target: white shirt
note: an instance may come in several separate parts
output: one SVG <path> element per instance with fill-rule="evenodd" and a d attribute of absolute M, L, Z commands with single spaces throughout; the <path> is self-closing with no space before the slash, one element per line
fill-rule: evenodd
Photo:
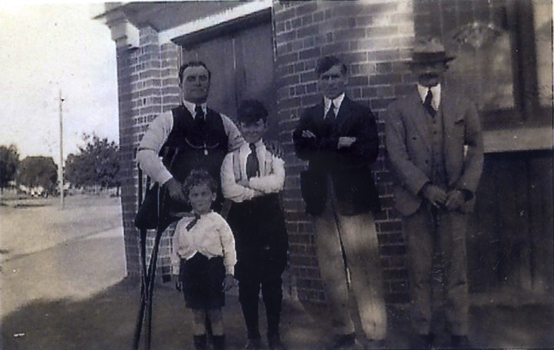
<path fill-rule="evenodd" d="M 184 100 L 183 99 L 183 104 L 191 114 L 194 120 L 196 117 L 196 108 L 197 104 Z M 207 112 L 207 107 L 206 103 L 202 103 L 204 104 L 200 104 L 205 116 Z"/>
<path fill-rule="evenodd" d="M 436 84 L 438 85 L 433 86 L 430 88 L 433 95 L 433 98 L 431 103 L 433 108 L 437 111 L 438 111 L 440 104 L 441 88 L 441 84 Z M 422 102 L 424 102 L 428 92 L 429 88 L 421 85 L 417 84 L 418 91 Z"/>
<path fill-rule="evenodd" d="M 172 111 L 170 110 L 161 114 L 151 122 L 139 145 L 137 155 L 137 160 L 142 170 L 156 182 L 163 184 L 173 177 L 168 169 L 163 165 L 162 160 L 159 156 L 159 152 L 161 148 L 165 143 L 172 130 L 174 120 Z M 237 149 L 244 141 L 238 129 L 232 120 L 221 113 L 224 128 L 228 138 L 228 151 Z M 196 105 L 186 101 L 184 101 L 193 107 L 191 113 L 194 117 L 194 109 Z"/>
<path fill-rule="evenodd" d="M 222 216 L 213 211 L 201 216 L 193 227 L 188 232 L 186 228 L 189 223 L 195 219 L 195 216 L 181 218 L 176 225 L 172 240 L 172 250 L 171 258 L 174 274 L 178 274 L 180 266 L 180 259 L 188 260 L 193 257 L 196 253 L 200 253 L 209 258 L 221 256 L 224 258 L 224 264 L 227 274 L 234 275 L 234 266 L 237 260 L 236 255 L 234 237 L 230 227 Z"/>
<path fill-rule="evenodd" d="M 285 179 L 284 160 L 277 157 L 267 150 L 262 140 L 256 142 L 256 153 L 260 167 L 260 176 L 249 178 L 248 187 L 237 184 L 242 179 L 247 179 L 246 170 L 246 163 L 248 155 L 252 152 L 248 143 L 244 142 L 238 150 L 238 160 L 239 164 L 235 164 L 236 152 L 227 153 L 222 165 L 221 174 L 222 190 L 224 197 L 236 202 L 240 202 L 251 199 L 260 195 L 279 192 L 283 189 Z"/>
<path fill-rule="evenodd" d="M 324 97 L 324 118 L 325 118 L 328 112 L 331 107 L 331 104 L 333 104 L 335 108 L 334 107 L 335 116 L 337 116 L 341 105 L 343 100 L 344 100 L 345 94 L 346 93 L 342 93 L 341 95 L 332 100 L 327 98 L 328 97 Z"/>

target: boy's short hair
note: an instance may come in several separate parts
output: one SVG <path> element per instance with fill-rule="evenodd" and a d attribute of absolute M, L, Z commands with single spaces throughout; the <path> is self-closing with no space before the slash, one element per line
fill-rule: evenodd
<path fill-rule="evenodd" d="M 237 118 L 238 122 L 246 124 L 253 124 L 261 120 L 265 123 L 267 120 L 268 114 L 267 110 L 261 101 L 252 99 L 250 100 L 243 100 L 240 104 L 237 111 Z"/>
<path fill-rule="evenodd" d="M 214 193 L 216 193 L 218 188 L 218 184 L 214 178 L 204 169 L 193 169 L 189 175 L 186 178 L 183 185 L 183 191 L 187 199 L 189 198 L 190 190 L 195 186 L 206 184 L 210 189 Z"/>
<path fill-rule="evenodd" d="M 319 78 L 321 75 L 329 70 L 334 66 L 339 65 L 341 68 L 341 72 L 343 75 L 347 73 L 347 68 L 345 64 L 338 58 L 335 56 L 326 56 L 321 58 L 317 61 L 317 63 L 315 69 L 316 74 L 317 74 Z"/>

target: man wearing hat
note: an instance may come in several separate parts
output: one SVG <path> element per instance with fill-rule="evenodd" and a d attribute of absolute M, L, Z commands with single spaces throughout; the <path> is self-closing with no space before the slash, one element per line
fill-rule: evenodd
<path fill-rule="evenodd" d="M 403 216 L 403 231 L 408 249 L 408 263 L 413 327 L 417 334 L 414 339 L 413 348 L 429 348 L 433 345 L 434 335 L 431 328 L 433 301 L 442 300 L 452 347 L 468 347 L 468 292 L 466 248 L 466 232 L 468 213 L 472 210 L 475 192 L 481 174 L 483 161 L 483 144 L 480 124 L 476 110 L 472 102 L 452 90 L 442 79 L 453 57 L 447 56 L 443 47 L 438 40 L 433 39 L 416 45 L 409 65 L 418 82 L 410 94 L 389 104 L 385 120 L 386 146 L 390 167 L 396 181 L 393 190 L 396 208 Z M 433 295 L 434 286 L 431 282 L 438 279 L 442 287 L 442 295 Z M 440 265 L 434 274 L 434 255 Z"/>

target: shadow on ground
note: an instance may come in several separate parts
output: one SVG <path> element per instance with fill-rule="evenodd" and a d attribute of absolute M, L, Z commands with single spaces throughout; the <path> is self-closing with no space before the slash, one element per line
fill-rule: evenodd
<path fill-rule="evenodd" d="M 0 348 L 6 350 L 48 350 L 95 349 L 110 350 L 131 349 L 134 329 L 140 300 L 139 285 L 135 280 L 127 278 L 91 298 L 80 301 L 63 300 L 59 301 L 35 301 L 6 316 L 2 321 L 1 339 L 2 343 Z M 168 285 L 156 286 L 154 297 L 153 312 L 152 349 L 192 349 L 192 331 L 190 326 L 191 314 L 186 308 L 181 294 Z M 315 321 L 304 310 L 300 303 L 287 301 L 284 306 L 282 327 L 286 330 L 285 340 L 295 344 L 289 348 L 306 349 L 317 349 L 322 347 L 321 340 L 326 338 L 325 331 L 320 329 Z M 236 294 L 227 296 L 227 305 L 224 310 L 224 316 L 229 349 L 243 349 L 245 342 L 246 334 Z M 263 314 L 259 322 L 263 325 L 265 321 Z"/>
<path fill-rule="evenodd" d="M 2 318 L 1 341 L 0 348 L 6 350 L 53 350 L 92 349 L 110 350 L 131 349 L 133 334 L 139 303 L 139 285 L 135 279 L 126 279 L 86 300 L 35 301 Z M 521 306 L 483 305 L 471 307 L 471 322 L 470 339 L 476 348 L 551 348 L 554 344 L 554 312 L 551 304 L 543 305 L 530 304 Z M 153 314 L 152 349 L 192 349 L 192 333 L 190 325 L 191 314 L 185 307 L 181 295 L 168 285 L 156 287 Z M 282 322 L 283 337 L 290 349 L 321 349 L 330 341 L 332 333 L 327 322 L 328 316 L 325 308 L 318 304 L 303 304 L 289 299 L 284 302 Z M 236 292 L 228 295 L 224 315 L 229 349 L 243 349 L 245 342 L 246 334 Z M 410 333 L 407 313 L 402 306 L 389 307 L 389 335 L 385 347 L 392 349 L 408 349 Z M 262 314 L 260 321 L 263 326 L 265 321 Z M 438 348 L 444 347 L 439 338 Z"/>

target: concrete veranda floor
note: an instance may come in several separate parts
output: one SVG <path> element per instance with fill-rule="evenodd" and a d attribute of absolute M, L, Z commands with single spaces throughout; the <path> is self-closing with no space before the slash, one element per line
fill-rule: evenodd
<path fill-rule="evenodd" d="M 19 259 L 19 265 L 32 266 L 24 283 L 20 282 L 17 288 L 30 288 L 34 276 L 40 276 L 43 298 L 35 294 L 32 301 L 8 312 L 2 316 L 0 346 L 3 350 L 70 349 L 131 349 L 133 334 L 139 302 L 139 286 L 136 280 L 128 278 L 121 279 L 121 266 L 109 268 L 114 263 L 120 265 L 125 262 L 114 258 L 115 252 L 120 252 L 121 237 L 107 232 L 59 245 L 37 254 L 32 254 Z M 508 303 L 482 303 L 471 307 L 471 327 L 469 337 L 476 348 L 554 348 L 554 309 L 551 303 L 540 303 L 520 301 L 516 305 Z M 192 349 L 192 334 L 190 324 L 191 314 L 184 306 L 181 294 L 174 290 L 172 284 L 156 286 L 153 316 L 152 349 Z M 284 340 L 290 349 L 323 349 L 332 337 L 326 309 L 320 305 L 304 303 L 290 298 L 284 302 L 281 330 Z M 229 349 L 240 349 L 245 345 L 246 335 L 236 291 L 228 295 L 224 315 Z M 410 328 L 407 313 L 402 306 L 389 306 L 389 334 L 385 347 L 392 349 L 409 349 Z M 52 278 L 61 279 L 66 288 L 49 288 L 45 281 Z M 10 281 L 4 274 L 10 269 L 3 263 L 3 274 L 2 295 L 6 295 Z M 69 260 L 60 259 L 69 251 L 80 253 Z M 11 291 L 9 295 L 15 298 L 18 294 L 17 289 Z M 440 339 L 436 347 L 441 348 L 441 342 L 445 339 Z"/>

